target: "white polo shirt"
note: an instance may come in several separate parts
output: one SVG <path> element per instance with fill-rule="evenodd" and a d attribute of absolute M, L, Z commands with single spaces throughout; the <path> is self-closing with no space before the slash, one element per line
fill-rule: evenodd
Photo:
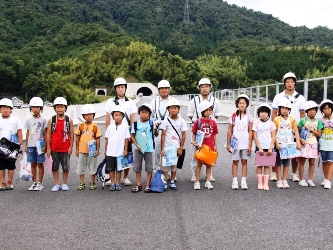
<path fill-rule="evenodd" d="M 137 108 L 133 100 L 126 97 L 125 97 L 121 99 L 116 99 L 121 106 L 125 109 L 125 113 L 126 113 L 129 119 L 130 119 L 130 115 L 133 114 L 137 113 Z M 113 108 L 116 104 L 115 103 L 115 98 L 111 98 L 107 100 L 105 107 L 105 111 L 109 113 L 110 115 L 110 123 L 112 123 L 113 119 L 111 113 Z M 122 121 L 122 122 L 128 125 L 129 127 L 130 123 L 129 125 L 125 116 L 124 117 Z"/>
<path fill-rule="evenodd" d="M 221 114 L 221 110 L 219 100 L 214 97 L 210 94 L 207 99 L 203 99 L 202 95 L 198 95 L 196 96 L 191 100 L 188 108 L 188 112 L 187 116 L 189 117 L 193 117 L 192 120 L 193 121 L 198 120 L 196 119 L 201 118 L 201 113 L 199 109 L 199 104 L 204 100 L 208 100 L 212 105 L 214 109 L 213 110 L 211 117 L 214 121 L 215 119 L 216 121 L 215 116 L 220 116 Z"/>
<path fill-rule="evenodd" d="M 274 97 L 272 105 L 272 107 L 274 110 L 278 110 L 278 105 L 281 100 L 285 98 L 285 99 L 289 99 L 292 103 L 292 106 L 290 114 L 292 116 L 298 121 L 300 120 L 300 111 L 306 110 L 305 109 L 305 101 L 304 96 L 301 95 L 295 91 L 294 92 L 290 97 L 286 96 L 285 91 L 283 91 Z M 296 99 L 296 95 L 299 94 L 299 95 Z"/>

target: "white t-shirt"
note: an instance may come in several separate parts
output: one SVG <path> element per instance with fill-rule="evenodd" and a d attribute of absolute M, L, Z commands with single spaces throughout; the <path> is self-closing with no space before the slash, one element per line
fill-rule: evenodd
<path fill-rule="evenodd" d="M 289 115 L 287 119 L 285 119 L 281 117 L 281 121 L 279 127 L 278 129 L 277 127 L 277 132 L 276 139 L 278 140 L 279 144 L 291 143 L 294 141 L 293 128 L 290 127 L 291 124 L 290 119 L 292 119 Z"/>
<path fill-rule="evenodd" d="M 235 119 L 233 127 L 233 134 L 234 136 L 237 140 L 237 144 L 235 148 L 236 149 L 246 149 L 248 148 L 249 140 L 249 124 L 252 123 L 253 123 L 253 119 L 250 115 L 246 114 L 245 115 L 243 114 L 240 119 L 239 115 L 235 117 Z M 230 117 L 228 121 L 228 124 L 233 124 L 232 119 L 232 117 Z"/>
<path fill-rule="evenodd" d="M 305 109 L 305 101 L 304 96 L 300 95 L 296 98 L 295 97 L 298 93 L 295 91 L 290 97 L 286 96 L 285 91 L 283 91 L 274 97 L 272 105 L 272 107 L 274 110 L 278 110 L 278 105 L 281 100 L 285 98 L 285 99 L 289 99 L 292 103 L 292 106 L 290 114 L 292 116 L 298 121 L 300 120 L 300 111 L 306 110 Z"/>
<path fill-rule="evenodd" d="M 122 122 L 122 124 L 118 126 L 116 126 L 115 122 L 111 122 L 107 129 L 105 133 L 105 138 L 107 138 L 108 142 L 106 154 L 108 156 L 117 157 L 121 155 L 123 155 L 125 144 L 125 139 L 130 138 L 130 133 L 127 124 L 128 123 Z"/>
<path fill-rule="evenodd" d="M 137 113 L 137 108 L 133 100 L 126 97 L 125 98 L 119 99 L 117 99 L 118 103 L 123 107 L 124 107 L 126 113 L 129 119 L 130 119 L 130 115 L 133 114 Z M 114 101 L 115 100 L 114 98 L 110 98 L 106 103 L 105 107 L 105 111 L 109 113 L 110 115 L 110 124 L 113 120 L 111 113 L 114 106 L 116 105 Z M 129 127 L 130 123 L 129 125 L 125 116 L 124 117 L 122 121 L 122 122 L 128 125 Z"/>
<path fill-rule="evenodd" d="M 153 110 L 152 114 L 151 119 L 160 123 L 161 122 L 168 117 L 169 117 L 169 113 L 167 109 L 166 108 L 167 103 L 172 97 L 169 96 L 167 100 L 162 99 L 161 97 L 157 97 L 150 102 L 150 104 Z"/>
<path fill-rule="evenodd" d="M 0 117 L 0 138 L 5 137 L 9 140 L 14 141 L 12 142 L 18 143 L 17 131 L 18 129 L 22 129 L 22 125 L 20 121 L 17 117 L 13 116 L 11 116 L 7 119 L 2 119 L 4 118 Z M 13 136 L 17 138 L 15 140 L 11 140 L 11 136 L 12 138 L 14 137 L 10 135 L 15 135 Z"/>
<path fill-rule="evenodd" d="M 24 127 L 25 127 L 25 129 L 29 130 L 29 138 L 27 138 L 28 143 L 28 147 L 36 147 L 36 141 L 44 138 L 44 132 L 47 127 L 47 120 L 43 117 L 39 116 L 41 117 L 35 118 L 37 117 L 32 117 L 27 120 Z"/>
<path fill-rule="evenodd" d="M 163 121 L 161 125 L 161 129 L 164 130 L 166 130 L 165 142 L 165 146 L 170 145 L 174 145 L 178 148 L 180 147 L 180 143 L 182 135 L 182 131 L 187 131 L 188 129 L 185 120 L 181 118 L 179 118 L 176 120 L 174 120 L 170 118 L 168 118 Z M 179 135 L 179 137 L 173 128 L 170 123 L 171 122 L 171 123 L 177 131 Z M 170 120 L 170 121 L 169 123 L 168 119 Z"/>
<path fill-rule="evenodd" d="M 272 141 L 271 132 L 274 130 L 276 130 L 276 126 L 274 124 L 271 120 L 266 120 L 268 121 L 264 122 L 259 119 L 255 119 L 252 130 L 256 132 L 257 132 L 257 137 L 259 142 L 262 149 L 269 149 Z"/>
<path fill-rule="evenodd" d="M 220 104 L 219 100 L 215 98 L 210 94 L 207 99 L 203 99 L 202 95 L 195 96 L 190 102 L 189 106 L 188 107 L 188 112 L 187 116 L 189 117 L 193 117 L 191 121 L 195 121 L 199 118 L 201 118 L 201 113 L 199 109 L 199 104 L 204 100 L 208 100 L 213 106 L 213 111 L 211 116 L 209 117 L 216 121 L 215 116 L 219 116 L 221 115 L 221 111 Z"/>

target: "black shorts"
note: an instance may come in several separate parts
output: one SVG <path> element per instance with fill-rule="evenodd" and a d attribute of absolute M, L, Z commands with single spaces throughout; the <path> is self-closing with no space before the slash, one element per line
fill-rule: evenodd
<path fill-rule="evenodd" d="M 106 173 L 117 171 L 117 162 L 117 157 L 108 156 L 106 157 L 107 159 L 105 170 Z M 122 172 L 120 171 L 118 171 L 118 172 Z"/>
<path fill-rule="evenodd" d="M 0 170 L 6 170 L 6 169 L 10 170 L 14 170 L 16 169 L 15 162 L 16 161 L 9 161 L 4 159 L 0 157 Z"/>

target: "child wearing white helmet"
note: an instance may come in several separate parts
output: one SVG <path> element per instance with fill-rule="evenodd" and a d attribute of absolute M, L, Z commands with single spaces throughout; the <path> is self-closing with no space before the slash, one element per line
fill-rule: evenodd
<path fill-rule="evenodd" d="M 257 115 L 259 119 L 255 119 L 253 126 L 253 138 L 256 145 L 256 150 L 262 157 L 267 151 L 266 155 L 273 157 L 271 155 L 274 149 L 274 145 L 276 136 L 276 128 L 273 122 L 270 120 L 271 110 L 270 106 L 265 103 L 259 106 L 257 110 Z M 273 166 L 257 166 L 258 190 L 262 190 L 269 191 L 269 186 L 268 184 L 269 180 L 269 175 L 270 171 L 269 167 Z M 263 174 L 262 168 L 264 168 L 264 172 Z"/>
<path fill-rule="evenodd" d="M 22 124 L 18 118 L 11 115 L 13 107 L 13 104 L 11 100 L 7 98 L 0 99 L 0 111 L 1 115 L 0 120 L 0 139 L 5 138 L 21 146 L 23 140 L 22 133 Z M 16 168 L 15 161 L 11 161 L 11 160 L 0 157 L 0 191 L 9 190 L 13 189 L 13 182 L 14 173 Z M 6 184 L 5 172 L 6 168 L 8 172 L 8 180 Z"/>
<path fill-rule="evenodd" d="M 127 122 L 124 122 L 125 111 L 123 107 L 119 105 L 115 105 L 111 112 L 112 118 L 112 122 L 107 128 L 105 135 L 105 156 L 107 161 L 106 164 L 105 172 L 109 173 L 110 179 L 110 191 L 119 191 L 122 189 L 120 184 L 121 172 L 117 170 L 117 157 L 122 156 L 127 157 L 128 153 L 128 146 L 130 135 L 128 128 Z"/>
<path fill-rule="evenodd" d="M 177 150 L 178 162 L 180 159 L 184 160 L 184 155 L 185 151 L 183 152 L 185 142 L 187 127 L 185 120 L 179 117 L 180 108 L 180 104 L 178 100 L 172 97 L 167 103 L 166 107 L 170 115 L 162 122 L 161 127 L 162 131 L 161 142 L 160 151 L 161 149 L 161 157 L 165 157 L 164 146 L 174 146 Z M 178 189 L 175 183 L 176 173 L 177 167 L 182 169 L 182 164 L 178 163 L 180 164 L 176 164 L 168 166 L 161 165 L 161 169 L 164 173 L 166 180 L 167 178 L 169 169 L 171 171 L 170 182 L 170 189 L 174 190 Z"/>
<path fill-rule="evenodd" d="M 36 143 L 45 144 L 41 151 L 45 152 L 46 146 L 45 140 L 47 124 L 47 119 L 41 116 L 41 114 L 44 105 L 43 100 L 39 97 L 34 97 L 29 101 L 30 112 L 32 113 L 32 117 L 27 120 L 25 124 L 26 134 L 26 139 L 25 150 L 24 150 L 27 154 L 27 162 L 31 163 L 31 169 L 33 184 L 27 189 L 30 191 L 40 191 L 43 187 L 42 183 L 44 172 L 45 153 L 38 153 Z M 37 173 L 37 166 L 38 168 L 38 176 Z"/>
<path fill-rule="evenodd" d="M 296 140 L 296 148 L 300 150 L 301 148 L 298 129 L 296 120 L 289 114 L 291 109 L 291 104 L 290 100 L 286 99 L 282 99 L 278 105 L 278 115 L 273 121 L 277 129 L 277 133 L 275 143 L 275 147 L 277 151 L 276 166 L 277 182 L 276 184 L 278 188 L 288 188 L 290 187 L 287 181 L 288 172 L 290 163 L 290 159 L 281 159 L 279 150 L 284 147 L 290 144 L 294 143 L 294 133 Z M 283 166 L 283 173 L 281 177 L 281 166 Z"/>
<path fill-rule="evenodd" d="M 135 122 L 135 115 L 137 111 L 137 107 L 133 100 L 126 96 L 127 84 L 126 80 L 121 77 L 117 77 L 114 82 L 114 88 L 116 92 L 115 98 L 109 98 L 106 103 L 105 107 L 106 115 L 105 122 L 106 120 L 106 129 L 110 124 L 113 120 L 111 113 L 114 106 L 119 105 L 123 107 L 125 112 L 124 116 L 123 121 L 130 129 L 131 125 Z M 128 178 L 129 168 L 124 170 L 122 182 L 124 186 L 128 186 L 132 185 L 131 181 Z M 129 139 L 128 148 L 128 152 L 132 152 L 132 144 Z M 110 186 L 110 181 L 105 184 Z"/>
<path fill-rule="evenodd" d="M 134 145 L 134 155 L 133 170 L 136 174 L 136 186 L 132 190 L 133 194 L 142 190 L 141 176 L 142 166 L 143 159 L 145 162 L 145 170 L 147 174 L 145 189 L 146 193 L 150 192 L 150 184 L 152 176 L 153 169 L 154 149 L 155 146 L 154 141 L 154 137 L 158 135 L 158 130 L 156 130 L 156 126 L 150 118 L 152 113 L 152 108 L 150 104 L 144 103 L 138 108 L 138 112 L 140 117 L 140 121 L 135 121 L 131 129 L 131 139 Z"/>
<path fill-rule="evenodd" d="M 70 168 L 70 156 L 72 153 L 72 149 L 74 141 L 74 137 L 73 120 L 66 115 L 65 114 L 68 105 L 66 99 L 63 97 L 58 97 L 54 99 L 53 105 L 56 115 L 49 119 L 47 129 L 47 137 L 46 135 L 47 143 L 47 157 L 52 156 L 52 172 L 55 184 L 51 191 L 56 192 L 60 190 L 66 191 L 69 190 L 67 183 L 68 176 Z M 61 186 L 59 183 L 59 169 L 61 163 L 63 173 L 63 177 Z"/>
<path fill-rule="evenodd" d="M 301 156 L 299 159 L 299 172 L 300 178 L 299 185 L 305 187 L 309 186 L 314 187 L 315 185 L 312 179 L 314 173 L 315 165 L 315 159 L 319 157 L 318 151 L 319 147 L 317 139 L 321 136 L 323 127 L 322 123 L 319 119 L 315 118 L 318 108 L 317 104 L 313 101 L 307 101 L 305 104 L 305 111 L 307 115 L 306 117 L 299 119 L 298 126 L 300 134 L 300 141 L 302 146 L 301 151 Z M 304 166 L 307 159 L 309 163 L 308 178 L 305 182 L 304 171 Z"/>
<path fill-rule="evenodd" d="M 333 110 L 333 103 L 330 99 L 326 99 L 321 102 L 320 106 L 320 110 L 323 115 L 320 119 L 323 124 L 322 134 L 319 140 L 320 150 L 322 161 L 322 165 L 324 176 L 324 180 L 321 185 L 326 189 L 331 189 L 331 181 L 333 174 L 333 118 L 332 114 Z"/>
<path fill-rule="evenodd" d="M 216 136 L 218 133 L 218 129 L 215 120 L 211 119 L 211 115 L 213 111 L 213 106 L 209 101 L 205 100 L 199 104 L 201 114 L 202 118 L 197 119 L 192 128 L 192 136 L 191 143 L 198 149 L 199 145 L 195 140 L 196 135 L 198 130 L 202 131 L 205 135 L 203 140 L 202 145 L 208 145 L 212 150 L 217 151 L 217 147 Z M 200 182 L 199 182 L 201 170 L 203 164 L 198 160 L 195 171 L 195 175 L 196 179 L 194 183 L 194 189 L 199 191 L 200 187 Z M 205 188 L 213 189 L 213 185 L 212 185 L 210 180 L 212 168 L 214 166 L 206 165 L 206 177 Z"/>
<path fill-rule="evenodd" d="M 97 124 L 93 122 L 95 115 L 95 111 L 94 107 L 90 104 L 85 104 L 82 108 L 81 112 L 83 119 L 84 117 L 85 122 L 80 123 L 75 132 L 76 138 L 76 156 L 79 157 L 78 162 L 76 173 L 80 175 L 80 182 L 77 190 L 81 190 L 85 189 L 84 175 L 88 166 L 90 177 L 90 190 L 96 190 L 95 179 L 95 175 L 97 171 L 97 156 L 99 155 L 100 145 L 100 138 L 102 135 L 100 130 Z M 92 148 L 92 150 L 89 149 Z"/>
<path fill-rule="evenodd" d="M 232 190 L 239 190 L 238 179 L 238 166 L 239 160 L 241 160 L 242 168 L 241 189 L 247 191 L 248 187 L 246 180 L 247 176 L 247 161 L 249 158 L 251 152 L 252 140 L 252 132 L 253 118 L 246 111 L 249 105 L 249 97 L 245 94 L 241 94 L 236 99 L 235 103 L 237 110 L 228 120 L 228 127 L 226 149 L 231 152 L 232 164 Z M 232 137 L 236 138 L 237 142 L 234 148 L 232 148 L 230 143 Z"/>

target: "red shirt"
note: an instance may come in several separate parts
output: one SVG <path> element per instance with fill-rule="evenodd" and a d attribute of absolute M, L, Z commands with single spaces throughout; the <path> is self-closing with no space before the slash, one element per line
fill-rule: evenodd
<path fill-rule="evenodd" d="M 56 125 L 55 131 L 52 133 L 51 134 L 50 143 L 50 147 L 52 151 L 57 152 L 68 152 L 68 150 L 70 146 L 70 133 L 65 132 L 64 129 L 64 125 L 65 119 L 59 120 L 60 119 L 55 119 L 57 120 Z"/>
<path fill-rule="evenodd" d="M 211 119 L 208 119 L 200 118 L 200 126 L 199 130 L 205 132 L 205 136 L 203 142 L 203 144 L 207 145 L 212 149 L 214 150 L 214 145 L 215 147 L 214 140 L 214 135 L 218 134 L 218 132 L 217 125 L 215 121 Z M 198 129 L 198 119 L 194 124 L 192 128 L 192 133 L 196 133 Z"/>

